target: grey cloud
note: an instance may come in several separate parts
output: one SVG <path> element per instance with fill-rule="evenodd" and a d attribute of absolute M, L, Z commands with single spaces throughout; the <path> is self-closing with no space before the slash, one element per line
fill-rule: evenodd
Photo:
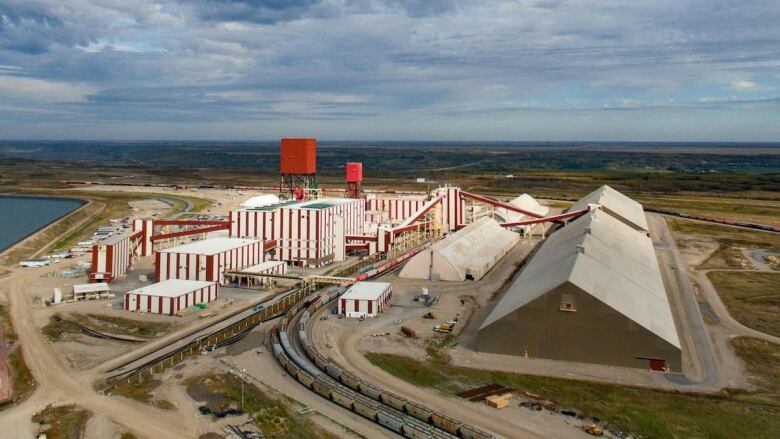
<path fill-rule="evenodd" d="M 61 102 L 45 106 L 33 99 L 26 105 L 20 93 L 12 104 L 31 111 L 3 114 L 6 118 L 23 120 L 35 111 L 47 111 L 52 119 L 82 120 L 87 123 L 157 120 L 186 124 L 210 121 L 295 120 L 359 121 L 363 118 L 391 119 L 425 115 L 447 127 L 449 117 L 557 111 L 605 111 L 622 97 L 647 103 L 630 109 L 616 106 L 614 111 L 644 112 L 672 99 L 675 109 L 739 109 L 777 113 L 776 101 L 726 102 L 733 81 L 747 80 L 771 87 L 780 87 L 780 38 L 778 8 L 758 2 L 745 6 L 719 0 L 692 5 L 669 0 L 620 5 L 599 1 L 568 2 L 551 0 L 530 2 L 498 1 L 489 2 L 384 0 L 364 1 L 338 0 L 261 1 L 239 0 L 160 1 L 159 5 L 142 0 L 115 2 L 95 0 L 35 0 L 0 3 L 0 64 L 14 67 L 8 73 L 58 83 L 78 83 L 95 90 L 82 102 Z M 725 102 L 697 102 L 698 96 L 712 96 Z"/>
<path fill-rule="evenodd" d="M 254 22 L 264 24 L 271 24 L 299 19 L 304 15 L 314 6 L 318 4 L 320 0 L 196 0 L 194 4 L 198 15 L 202 18 L 209 21 L 239 21 Z"/>

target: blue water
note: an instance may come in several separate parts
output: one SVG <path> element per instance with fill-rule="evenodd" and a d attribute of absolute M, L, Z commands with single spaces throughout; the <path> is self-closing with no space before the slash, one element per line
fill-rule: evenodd
<path fill-rule="evenodd" d="M 80 201 L 70 199 L 16 196 L 0 196 L 0 251 L 2 251 L 77 208 L 84 203 Z"/>

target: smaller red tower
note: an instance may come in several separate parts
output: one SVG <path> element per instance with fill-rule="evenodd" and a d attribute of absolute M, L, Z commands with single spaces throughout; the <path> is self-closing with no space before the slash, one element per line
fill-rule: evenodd
<path fill-rule="evenodd" d="M 351 162 L 346 164 L 346 198 L 361 198 L 363 194 L 362 186 L 363 172 L 362 163 Z"/>

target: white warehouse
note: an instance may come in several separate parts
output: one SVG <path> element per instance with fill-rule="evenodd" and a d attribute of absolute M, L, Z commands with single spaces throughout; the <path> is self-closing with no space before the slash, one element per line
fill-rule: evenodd
<path fill-rule="evenodd" d="M 385 310 L 392 296 L 392 287 L 390 283 L 382 282 L 358 282 L 347 290 L 339 299 L 338 304 L 338 313 L 347 317 L 358 318 L 363 316 L 368 317 L 374 317 Z"/>
<path fill-rule="evenodd" d="M 463 281 L 467 279 L 479 280 L 505 255 L 515 246 L 520 239 L 519 234 L 502 228 L 494 219 L 484 217 L 450 235 L 414 256 L 404 267 L 400 273 L 399 277 L 448 281 Z"/>
<path fill-rule="evenodd" d="M 156 278 L 157 282 L 169 279 L 186 279 L 193 280 L 225 282 L 224 270 L 231 270 L 240 269 L 258 264 L 264 261 L 264 243 L 260 240 L 223 237 L 216 237 L 159 251 L 156 254 Z"/>
<path fill-rule="evenodd" d="M 126 293 L 124 299 L 124 309 L 130 311 L 136 311 L 170 315 L 174 315 L 181 311 L 197 304 L 203 304 L 211 302 L 217 299 L 219 294 L 217 282 L 173 279 L 169 279 L 161 282 L 139 288 Z"/>

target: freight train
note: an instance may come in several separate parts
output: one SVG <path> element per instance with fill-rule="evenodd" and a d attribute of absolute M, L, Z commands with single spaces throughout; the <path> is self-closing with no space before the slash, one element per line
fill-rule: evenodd
<path fill-rule="evenodd" d="M 329 287 L 292 308 L 272 330 L 273 353 L 281 365 L 292 377 L 311 390 L 325 398 L 341 406 L 408 438 L 420 439 L 425 438 L 442 439 L 446 438 L 487 439 L 495 437 L 477 428 L 369 383 L 342 369 L 314 349 L 306 334 L 305 326 L 310 316 L 320 308 L 343 293 L 345 288 L 337 287 Z M 287 331 L 297 334 L 298 340 L 305 357 L 293 349 Z M 294 316 L 301 313 L 295 327 L 288 327 L 293 321 L 287 316 Z"/>
<path fill-rule="evenodd" d="M 735 226 L 773 232 L 780 232 L 780 228 L 771 226 L 769 225 L 745 222 L 728 220 L 721 218 L 698 215 L 681 212 L 660 209 L 650 208 L 645 208 L 645 211 L 683 218 L 715 223 L 720 224 Z"/>

